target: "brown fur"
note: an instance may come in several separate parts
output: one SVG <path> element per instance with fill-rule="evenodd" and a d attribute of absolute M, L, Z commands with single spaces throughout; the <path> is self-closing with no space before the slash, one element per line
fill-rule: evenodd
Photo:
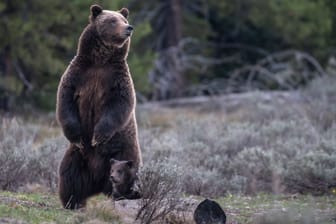
<path fill-rule="evenodd" d="M 134 184 L 134 183 L 137 179 L 137 175 L 136 170 L 134 166 L 133 161 L 121 161 L 113 159 L 111 159 L 110 177 L 112 184 L 113 192 L 113 196 L 115 200 L 125 199 L 137 199 L 141 197 L 139 192 L 133 190 Z"/>
<path fill-rule="evenodd" d="M 66 138 L 70 141 L 70 145 L 64 156 L 60 166 L 59 189 L 60 198 L 64 207 L 73 209 L 85 205 L 86 197 L 102 192 L 109 195 L 113 192 L 109 179 L 110 160 L 112 157 L 119 160 L 133 160 L 136 170 L 141 163 L 141 154 L 138 142 L 137 127 L 135 116 L 135 93 L 133 83 L 126 60 L 130 43 L 130 31 L 132 30 L 123 14 L 127 14 L 122 8 L 123 15 L 119 12 L 102 10 L 100 6 L 94 5 L 91 9 L 90 22 L 84 30 L 79 40 L 77 53 L 63 75 L 60 82 L 57 95 L 57 117 Z M 116 20 L 115 24 L 111 27 L 111 19 Z"/>

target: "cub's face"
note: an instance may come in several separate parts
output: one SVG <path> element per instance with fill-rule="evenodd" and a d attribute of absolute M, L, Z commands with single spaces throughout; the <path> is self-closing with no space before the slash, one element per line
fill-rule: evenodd
<path fill-rule="evenodd" d="M 120 161 L 112 159 L 110 161 L 111 165 L 110 172 L 110 180 L 111 178 L 114 193 L 124 196 L 131 194 L 134 183 L 137 178 L 136 171 L 135 169 L 132 161 Z"/>
<path fill-rule="evenodd" d="M 98 5 L 92 5 L 91 8 L 91 14 L 90 18 L 91 22 L 95 25 L 99 36 L 105 45 L 111 47 L 117 47 L 119 48 L 123 46 L 125 42 L 129 39 L 131 35 L 133 30 L 132 26 L 128 24 L 127 18 L 129 13 L 128 9 L 124 8 L 118 11 L 114 11 L 104 10 Z"/>

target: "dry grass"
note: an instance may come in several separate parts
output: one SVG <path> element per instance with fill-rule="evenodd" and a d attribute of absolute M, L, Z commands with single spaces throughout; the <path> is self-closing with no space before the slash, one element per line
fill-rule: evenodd
<path fill-rule="evenodd" d="M 235 96 L 228 96 L 227 100 L 220 102 L 211 101 L 201 105 L 170 108 L 170 105 L 138 106 L 139 135 L 144 159 L 141 188 L 146 200 L 143 200 L 138 218 L 142 223 L 161 222 L 175 223 L 184 222 L 173 212 L 178 206 L 182 194 L 216 198 L 231 195 L 254 195 L 263 192 L 280 194 L 303 193 L 326 195 L 334 194 L 336 187 L 336 108 L 335 104 L 336 88 L 336 78 L 326 78 L 314 82 L 303 91 L 294 93 L 294 100 L 288 100 L 285 96 L 291 96 L 291 93 L 282 94 L 278 97 L 258 92 Z M 0 168 L 2 172 L 0 179 L 1 190 L 22 191 L 56 191 L 58 164 L 67 146 L 66 140 L 61 136 L 59 128 L 49 119 L 38 120 L 11 118 L 3 118 L 0 122 Z M 89 222 L 106 214 L 108 218 L 99 218 L 103 222 L 117 218 L 112 210 L 103 208 L 98 205 L 85 213 L 92 218 L 86 219 L 86 215 L 78 217 L 79 222 Z M 275 219 L 271 221 L 267 215 L 255 217 L 259 223 L 281 223 Z M 292 215 L 286 213 L 281 218 L 290 223 Z M 308 223 L 299 217 L 299 223 Z M 97 206 L 99 211 L 95 212 Z"/>
<path fill-rule="evenodd" d="M 175 166 L 173 166 L 165 161 L 159 162 L 151 162 L 145 165 L 141 170 L 139 175 L 140 179 L 139 189 L 142 195 L 143 199 L 140 200 L 140 207 L 137 214 L 136 218 L 139 222 L 143 224 L 158 223 L 163 223 L 166 218 L 172 213 L 176 211 L 181 202 L 182 197 L 181 184 L 181 171 Z"/>

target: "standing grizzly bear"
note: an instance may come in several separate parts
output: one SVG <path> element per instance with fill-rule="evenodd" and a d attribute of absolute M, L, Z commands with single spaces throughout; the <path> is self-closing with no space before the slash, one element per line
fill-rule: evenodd
<path fill-rule="evenodd" d="M 135 116 L 135 93 L 133 83 L 126 60 L 128 53 L 133 27 L 128 24 L 127 18 L 129 13 L 125 7 L 118 11 L 108 11 L 97 5 L 92 5 L 90 9 L 91 13 L 88 25 L 81 34 L 76 55 L 62 76 L 58 89 L 57 98 L 57 118 L 63 130 L 65 137 L 69 140 L 70 144 L 61 162 L 59 172 L 59 195 L 62 203 L 65 208 L 73 209 L 85 206 L 86 199 L 91 196 L 102 192 L 107 195 L 112 195 L 112 186 L 109 180 L 110 174 L 110 159 L 114 158 L 118 160 L 133 160 L 136 170 L 142 162 L 137 133 L 137 126 Z"/>

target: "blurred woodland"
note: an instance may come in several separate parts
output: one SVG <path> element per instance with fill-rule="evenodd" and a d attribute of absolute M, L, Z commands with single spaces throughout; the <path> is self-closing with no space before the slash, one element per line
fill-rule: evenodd
<path fill-rule="evenodd" d="M 330 0 L 274 0 L 270 1 L 260 0 L 238 0 L 234 1 L 198 0 L 189 1 L 183 0 L 149 0 L 145 1 L 135 0 L 75 0 L 71 1 L 61 0 L 0 0 L 0 108 L 6 110 L 14 110 L 18 108 L 54 110 L 56 90 L 60 77 L 75 54 L 79 36 L 88 22 L 90 4 L 97 3 L 107 9 L 116 10 L 126 6 L 130 11 L 130 24 L 134 25 L 135 29 L 128 61 L 135 84 L 139 101 L 161 100 L 185 96 L 208 95 L 215 95 L 233 92 L 243 92 L 256 89 L 269 90 L 291 90 L 305 85 L 316 76 L 326 75 L 327 68 L 335 66 L 336 40 L 336 1 Z"/>
<path fill-rule="evenodd" d="M 102 0 L 0 0 L 0 223 L 134 223 L 135 216 L 142 223 L 195 223 L 185 221 L 192 213 L 187 204 L 204 197 L 216 199 L 227 213 L 228 223 L 278 224 L 289 223 L 307 224 L 336 223 L 336 25 L 336 0 Z M 126 6 L 130 10 L 129 23 L 135 27 L 128 59 L 139 102 L 136 112 L 140 143 L 144 165 L 140 170 L 139 189 L 144 197 L 136 207 L 133 199 L 121 212 L 109 199 L 98 196 L 92 199 L 85 210 L 73 213 L 63 210 L 56 196 L 59 164 L 69 143 L 55 120 L 56 91 L 60 77 L 76 53 L 78 38 L 88 22 L 90 6 L 95 3 L 114 11 Z"/>

